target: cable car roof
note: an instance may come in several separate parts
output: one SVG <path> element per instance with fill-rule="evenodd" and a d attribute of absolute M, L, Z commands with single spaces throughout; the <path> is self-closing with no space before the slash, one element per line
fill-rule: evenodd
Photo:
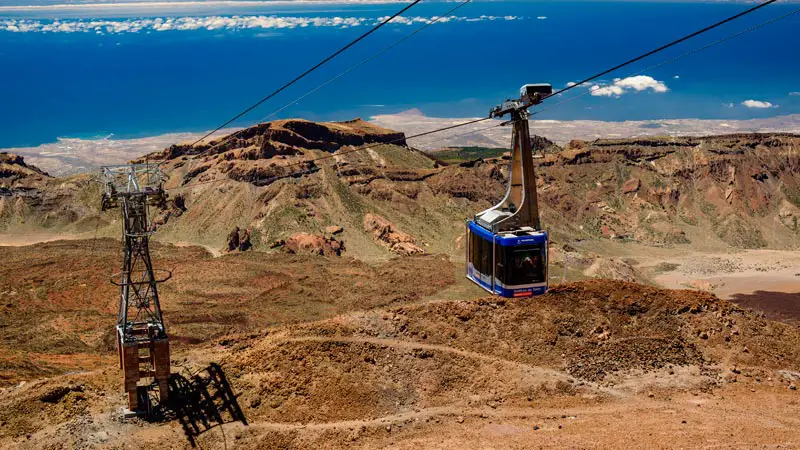
<path fill-rule="evenodd" d="M 496 235 L 472 221 L 468 223 L 469 231 L 490 242 L 494 240 L 498 245 L 505 246 L 512 246 L 538 244 L 546 244 L 548 237 L 547 232 L 542 230 L 537 231 L 527 227 L 517 230 L 499 233 Z"/>

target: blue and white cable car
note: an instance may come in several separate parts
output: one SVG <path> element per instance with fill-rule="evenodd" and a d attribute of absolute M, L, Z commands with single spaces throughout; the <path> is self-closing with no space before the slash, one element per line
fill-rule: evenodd
<path fill-rule="evenodd" d="M 508 100 L 490 112 L 490 117 L 500 117 L 511 113 L 513 129 L 512 149 L 507 193 L 499 204 L 476 215 L 473 220 L 467 221 L 467 277 L 477 284 L 493 294 L 511 298 L 532 296 L 544 294 L 548 287 L 548 233 L 541 229 L 530 135 L 527 108 L 539 103 L 553 91 L 549 84 L 536 84 L 522 86 L 519 100 Z"/>
<path fill-rule="evenodd" d="M 494 234 L 470 220 L 467 229 L 467 242 L 470 259 L 467 263 L 467 277 L 491 293 L 505 297 L 526 297 L 544 294 L 547 290 L 548 284 L 547 246 L 548 236 L 545 231 L 536 231 L 531 228 L 511 232 Z"/>

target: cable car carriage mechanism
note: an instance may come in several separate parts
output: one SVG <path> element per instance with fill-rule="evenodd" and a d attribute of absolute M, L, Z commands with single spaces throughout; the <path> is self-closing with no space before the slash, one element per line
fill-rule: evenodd
<path fill-rule="evenodd" d="M 495 206 L 475 215 L 474 219 L 467 222 L 467 277 L 474 282 L 491 293 L 509 298 L 534 296 L 544 294 L 548 287 L 548 233 L 541 228 L 538 204 L 533 156 L 528 119 L 528 108 L 539 103 L 552 93 L 552 86 L 548 84 L 528 84 L 521 88 L 520 99 L 508 100 L 490 111 L 490 117 L 500 118 L 510 113 L 513 132 L 507 191 L 502 201 Z"/>

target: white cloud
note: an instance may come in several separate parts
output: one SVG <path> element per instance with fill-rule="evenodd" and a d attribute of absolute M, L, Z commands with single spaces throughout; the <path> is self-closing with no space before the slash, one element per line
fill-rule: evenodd
<path fill-rule="evenodd" d="M 590 88 L 591 94 L 593 96 L 614 96 L 619 97 L 624 93 L 624 89 L 621 87 L 614 84 L 612 85 L 602 87 L 598 85 L 595 85 Z"/>
<path fill-rule="evenodd" d="M 539 16 L 538 15 L 537 20 L 546 20 L 547 18 L 547 16 Z"/>
<path fill-rule="evenodd" d="M 206 17 L 175 17 L 124 19 L 120 20 L 78 19 L 45 21 L 20 19 L 10 19 L 0 20 L 0 31 L 16 32 L 73 33 L 118 34 L 157 31 L 186 31 L 202 29 L 209 30 L 276 29 L 289 29 L 311 27 L 323 27 L 346 28 L 377 24 L 389 17 L 372 18 L 360 17 L 302 17 L 280 16 L 208 16 Z M 436 23 L 459 22 L 508 21 L 520 20 L 518 16 L 489 16 L 483 15 L 478 17 L 446 17 L 439 19 Z M 436 17 L 400 17 L 392 19 L 391 23 L 402 25 L 424 24 L 431 23 Z"/>
<path fill-rule="evenodd" d="M 748 108 L 755 108 L 759 109 L 774 108 L 778 106 L 773 104 L 767 101 L 749 100 L 744 100 L 741 104 Z"/>
<path fill-rule="evenodd" d="M 630 77 L 620 80 L 615 80 L 615 85 L 625 88 L 631 88 L 637 91 L 642 91 L 647 89 L 651 89 L 655 92 L 661 93 L 669 91 L 664 82 L 658 81 L 651 77 L 643 75 L 638 76 Z"/>
<path fill-rule="evenodd" d="M 574 82 L 571 81 L 567 83 L 566 86 L 569 87 L 575 86 L 578 83 Z"/>
<path fill-rule="evenodd" d="M 590 88 L 591 94 L 593 96 L 619 97 L 625 93 L 632 90 L 639 92 L 644 91 L 649 89 L 657 93 L 664 93 L 669 90 L 665 83 L 657 80 L 649 76 L 639 75 L 622 79 L 616 78 L 612 84 L 604 86 L 595 85 Z"/>
<path fill-rule="evenodd" d="M 735 104 L 731 102 L 729 103 L 723 103 L 722 106 L 726 108 L 734 108 L 735 106 Z"/>
<path fill-rule="evenodd" d="M 800 96 L 800 91 L 793 91 L 795 92 L 791 92 L 790 91 L 789 96 Z"/>
<path fill-rule="evenodd" d="M 678 75 L 676 75 L 672 78 L 676 79 L 680 79 L 680 76 Z"/>

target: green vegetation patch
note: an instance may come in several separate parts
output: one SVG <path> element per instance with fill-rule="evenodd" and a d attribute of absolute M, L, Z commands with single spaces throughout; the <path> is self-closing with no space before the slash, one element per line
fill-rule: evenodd
<path fill-rule="evenodd" d="M 794 186 L 783 185 L 782 190 L 787 200 L 796 206 L 800 207 L 800 185 L 792 185 Z"/>
<path fill-rule="evenodd" d="M 494 158 L 499 157 L 510 150 L 503 148 L 481 147 L 452 147 L 442 150 L 432 152 L 431 155 L 447 163 L 456 164 L 458 163 L 472 161 L 483 158 Z"/>

